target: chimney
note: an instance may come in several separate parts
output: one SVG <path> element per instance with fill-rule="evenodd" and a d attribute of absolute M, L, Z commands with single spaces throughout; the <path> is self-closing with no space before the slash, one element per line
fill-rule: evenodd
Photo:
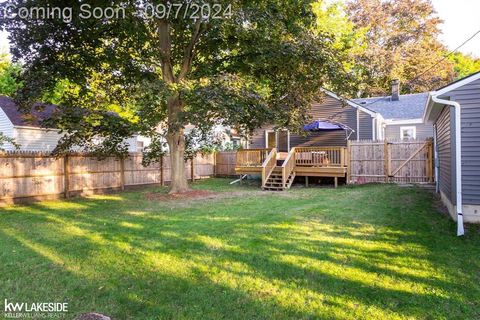
<path fill-rule="evenodd" d="M 397 79 L 393 80 L 392 79 L 391 86 L 391 93 L 392 93 L 391 97 L 391 101 L 399 101 L 400 91 L 400 81 Z"/>

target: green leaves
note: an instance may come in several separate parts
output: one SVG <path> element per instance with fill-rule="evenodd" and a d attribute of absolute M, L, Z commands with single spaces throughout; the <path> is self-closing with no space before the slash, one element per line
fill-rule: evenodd
<path fill-rule="evenodd" d="M 456 76 L 457 80 L 458 79 L 465 77 L 473 73 L 480 71 L 480 59 L 474 57 L 470 55 L 466 55 L 458 52 L 449 57 L 449 60 L 453 62 Z"/>
<path fill-rule="evenodd" d="M 18 89 L 23 85 L 17 78 L 20 73 L 21 69 L 20 65 L 15 63 L 11 63 L 9 54 L 0 54 L 0 95 L 13 96 Z"/>
<path fill-rule="evenodd" d="M 316 17 L 312 7 L 313 1 L 280 0 L 239 1 L 216 1 L 221 6 L 230 5 L 232 14 L 221 19 L 205 18 L 194 20 L 182 17 L 172 17 L 167 20 L 139 15 L 138 11 L 146 4 L 157 5 L 157 1 L 122 1 L 121 5 L 125 12 L 125 19 L 82 19 L 74 15 L 70 23 L 57 19 L 35 21 L 16 18 L 0 22 L 10 32 L 13 44 L 12 51 L 15 59 L 24 61 L 25 67 L 22 78 L 26 85 L 17 95 L 20 100 L 33 101 L 45 98 L 63 106 L 55 123 L 67 134 L 57 150 L 66 150 L 78 144 L 98 151 L 98 144 L 92 145 L 90 141 L 96 139 L 106 146 L 99 151 L 125 152 L 122 141 L 135 132 L 154 137 L 159 134 L 157 127 L 162 126 L 171 132 L 180 130 L 190 123 L 206 137 L 213 126 L 221 124 L 247 133 L 267 122 L 297 130 L 305 121 L 305 114 L 313 100 L 319 99 L 320 87 L 326 87 L 341 92 L 353 92 L 345 66 L 347 57 L 332 34 L 315 31 Z M 3 4 L 42 6 L 44 1 L 36 0 L 26 2 L 15 0 Z M 112 2 L 96 1 L 90 5 L 106 9 Z M 67 4 L 77 13 L 82 2 L 71 1 Z M 151 148 L 159 154 L 163 150 L 159 144 Z M 117 117 L 108 116 L 109 111 L 114 111 Z M 185 2 L 173 1 L 178 5 Z M 57 3 L 60 7 L 68 5 Z"/>
<path fill-rule="evenodd" d="M 0 133 L 0 151 L 3 151 L 4 149 L 5 144 L 10 144 L 16 149 L 17 149 L 21 146 L 14 141 L 16 140 L 12 138 L 7 136 L 1 132 Z"/>
<path fill-rule="evenodd" d="M 422 0 L 411 0 L 407 1 L 391 0 L 386 1 L 376 0 L 347 1 L 347 13 L 354 25 L 354 30 L 364 35 L 365 44 L 364 49 L 354 53 L 355 63 L 354 71 L 358 80 L 359 92 L 365 96 L 389 94 L 391 80 L 396 79 L 401 80 L 403 93 L 422 92 L 431 90 L 449 82 L 453 75 L 452 65 L 448 60 L 442 61 L 446 49 L 438 38 L 441 21 L 435 12 L 433 6 L 430 1 Z"/>

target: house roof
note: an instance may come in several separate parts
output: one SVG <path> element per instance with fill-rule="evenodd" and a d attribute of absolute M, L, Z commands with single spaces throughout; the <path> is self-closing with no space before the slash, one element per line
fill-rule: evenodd
<path fill-rule="evenodd" d="M 22 113 L 17 105 L 12 98 L 4 96 L 0 96 L 0 107 L 5 113 L 14 126 L 42 127 L 41 126 L 42 121 L 50 117 L 57 108 L 55 105 L 51 105 L 43 104 L 38 103 L 33 105 L 31 110 L 28 114 Z"/>
<path fill-rule="evenodd" d="M 436 120 L 441 113 L 441 108 L 434 108 L 435 105 L 442 107 L 443 105 L 435 102 L 434 99 L 439 98 L 448 99 L 448 94 L 449 92 L 480 79 L 480 71 L 470 75 L 453 82 L 429 94 L 429 98 L 423 115 L 423 122 L 432 122 Z"/>
<path fill-rule="evenodd" d="M 445 86 L 438 89 L 433 93 L 431 93 L 439 96 L 444 94 L 455 89 L 463 86 L 476 80 L 480 79 L 480 71 L 477 72 L 463 78 L 457 80 Z"/>
<path fill-rule="evenodd" d="M 321 90 L 326 94 L 331 97 L 340 101 L 342 101 L 354 108 L 366 113 L 373 117 L 377 116 L 377 112 L 373 111 L 373 110 L 366 107 L 357 103 L 352 100 L 341 97 L 330 91 L 322 88 Z"/>
<path fill-rule="evenodd" d="M 394 120 L 398 120 L 421 119 L 423 114 L 426 103 L 428 99 L 429 93 L 419 93 L 415 94 L 400 95 L 399 101 L 392 101 L 390 96 L 355 99 L 354 102 L 369 109 L 381 114 L 384 119 Z"/>

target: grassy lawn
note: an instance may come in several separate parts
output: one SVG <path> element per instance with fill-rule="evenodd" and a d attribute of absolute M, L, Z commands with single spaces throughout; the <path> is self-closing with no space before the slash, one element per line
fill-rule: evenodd
<path fill-rule="evenodd" d="M 71 318 L 82 312 L 97 311 L 119 319 L 435 319 L 480 319 L 480 235 L 478 227 L 470 227 L 465 238 L 456 238 L 454 222 L 438 212 L 430 194 L 422 189 L 372 185 L 334 189 L 298 188 L 282 193 L 265 193 L 252 186 L 231 186 L 228 179 L 212 179 L 196 183 L 195 188 L 212 190 L 222 194 L 212 199 L 162 202 L 146 200 L 146 192 L 167 192 L 159 188 L 64 201 L 46 202 L 0 209 L 0 301 L 52 301 L 68 302 Z"/>

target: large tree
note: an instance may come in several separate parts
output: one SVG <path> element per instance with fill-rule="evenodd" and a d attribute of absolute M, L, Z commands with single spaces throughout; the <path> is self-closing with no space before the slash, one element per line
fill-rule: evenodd
<path fill-rule="evenodd" d="M 365 49 L 357 53 L 355 59 L 361 94 L 366 95 L 386 94 L 389 90 L 391 80 L 398 79 L 403 83 L 402 90 L 405 93 L 428 91 L 447 83 L 451 81 L 454 75 L 452 62 L 445 58 L 446 49 L 438 39 L 440 32 L 439 26 L 442 22 L 437 15 L 431 2 L 427 0 L 353 0 L 347 2 L 347 12 L 357 31 L 364 34 L 365 44 Z"/>
<path fill-rule="evenodd" d="M 105 152 L 125 152 L 124 137 L 139 132 L 154 137 L 151 152 L 162 152 L 161 143 L 163 134 L 168 144 L 172 165 L 171 193 L 189 190 L 184 170 L 185 144 L 184 127 L 193 123 L 201 132 L 207 132 L 214 123 L 228 125 L 247 132 L 266 122 L 273 122 L 280 126 L 296 129 L 304 122 L 311 100 L 318 98 L 320 86 L 326 86 L 339 91 L 347 83 L 343 71 L 342 52 L 335 47 L 331 34 L 315 30 L 316 17 L 312 10 L 312 1 L 304 0 L 216 1 L 214 6 L 201 1 L 73 1 L 17 0 L 5 2 L 3 6 L 28 7 L 70 7 L 73 13 L 70 19 L 25 19 L 13 13 L 1 21 L 10 34 L 13 58 L 23 62 L 25 70 L 22 76 L 25 85 L 18 95 L 19 101 L 31 101 L 45 96 L 45 92 L 57 92 L 61 83 L 61 94 L 55 97 L 62 107 L 55 124 L 66 134 L 56 151 L 66 150 L 75 144 Z M 98 11 L 109 7 L 119 8 L 119 18 L 83 18 L 79 16 L 87 4 Z M 158 7 L 157 15 L 141 14 L 152 5 Z M 92 142 L 95 138 L 101 145 Z"/>

